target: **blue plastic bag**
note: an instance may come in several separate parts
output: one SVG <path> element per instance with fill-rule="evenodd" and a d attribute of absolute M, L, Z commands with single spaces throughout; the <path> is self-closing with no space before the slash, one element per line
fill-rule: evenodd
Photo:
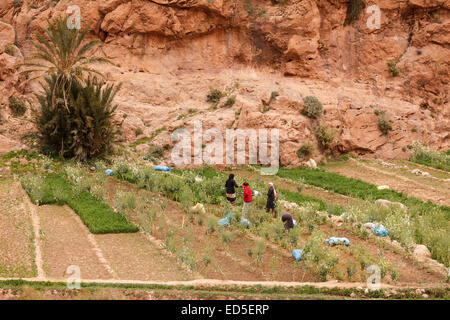
<path fill-rule="evenodd" d="M 325 242 L 331 245 L 334 245 L 343 244 L 347 246 L 351 243 L 350 242 L 347 238 L 332 237 L 330 238 L 325 240 Z"/>
<path fill-rule="evenodd" d="M 247 229 L 248 228 L 250 227 L 250 222 L 249 220 L 245 218 L 241 218 L 241 224 L 245 224 Z"/>
<path fill-rule="evenodd" d="M 297 222 L 294 218 L 293 221 L 294 227 L 297 226 Z"/>
<path fill-rule="evenodd" d="M 154 169 L 154 170 L 159 171 L 167 171 L 165 172 L 171 171 L 171 168 L 170 168 L 166 166 L 162 166 L 158 165 L 159 166 L 155 166 Z"/>
<path fill-rule="evenodd" d="M 382 225 L 378 225 L 378 226 L 372 228 L 372 232 L 376 235 L 380 237 L 384 237 L 388 235 L 389 234 L 387 229 Z"/>
<path fill-rule="evenodd" d="M 108 176 L 113 176 L 113 170 L 111 169 L 106 169 L 105 172 Z"/>
<path fill-rule="evenodd" d="M 232 215 L 232 214 L 233 213 L 229 212 L 226 217 L 219 220 L 218 223 L 219 226 L 223 226 L 225 227 L 230 225 L 230 219 Z"/>
<path fill-rule="evenodd" d="M 299 249 L 294 249 L 292 252 L 292 256 L 298 261 L 302 260 L 302 258 L 303 250 Z"/>

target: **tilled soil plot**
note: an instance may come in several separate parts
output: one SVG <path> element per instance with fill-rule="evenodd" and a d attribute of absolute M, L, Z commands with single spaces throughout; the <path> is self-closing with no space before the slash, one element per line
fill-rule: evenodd
<path fill-rule="evenodd" d="M 191 280 L 196 277 L 192 274 L 182 269 L 177 262 L 175 257 L 168 256 L 163 253 L 163 249 L 150 242 L 142 233 L 125 233 L 123 234 L 114 234 L 96 235 L 94 236 L 107 261 L 120 279 L 147 280 L 162 281 Z"/>
<path fill-rule="evenodd" d="M 31 277 L 36 276 L 36 268 L 34 262 L 33 230 L 32 226 L 30 213 L 24 201 L 24 195 L 21 191 L 20 184 L 10 179 L 0 179 L 0 277 Z"/>
<path fill-rule="evenodd" d="M 40 244 L 42 248 L 42 254 L 44 263 L 43 267 L 46 276 L 50 278 L 62 279 L 70 276 L 66 272 L 67 268 L 72 265 L 77 265 L 80 269 L 82 279 L 113 279 L 114 275 L 109 272 L 108 266 L 103 263 L 96 252 L 95 247 L 89 239 L 90 233 L 81 221 L 79 217 L 67 206 L 51 206 L 45 205 L 37 208 L 41 228 L 40 235 L 41 239 Z"/>

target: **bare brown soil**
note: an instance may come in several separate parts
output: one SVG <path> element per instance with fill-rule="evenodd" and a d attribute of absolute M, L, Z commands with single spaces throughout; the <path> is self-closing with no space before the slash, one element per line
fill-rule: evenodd
<path fill-rule="evenodd" d="M 52 278 L 67 278 L 66 270 L 71 265 L 76 265 L 80 267 L 81 275 L 81 279 L 111 279 L 112 277 L 108 271 L 102 264 L 95 253 L 91 244 L 88 239 L 89 232 L 86 227 L 77 221 L 78 217 L 67 207 L 53 206 L 40 206 L 37 211 L 39 216 L 41 227 L 41 244 L 43 255 L 45 276 Z"/>
<path fill-rule="evenodd" d="M 36 270 L 34 262 L 33 232 L 30 213 L 24 204 L 20 185 L 11 179 L 0 179 L 0 277 L 31 277 L 36 275 Z"/>

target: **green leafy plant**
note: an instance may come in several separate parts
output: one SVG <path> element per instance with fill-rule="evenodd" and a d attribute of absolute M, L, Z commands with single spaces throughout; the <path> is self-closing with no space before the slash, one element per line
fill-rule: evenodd
<path fill-rule="evenodd" d="M 230 230 L 227 230 L 223 228 L 221 228 L 219 232 L 222 240 L 225 244 L 229 244 L 232 240 L 234 236 L 234 232 Z"/>
<path fill-rule="evenodd" d="M 14 117 L 18 117 L 23 116 L 27 109 L 25 102 L 23 99 L 14 97 L 15 96 L 11 96 L 9 99 L 9 108 L 10 108 L 12 112 Z"/>
<path fill-rule="evenodd" d="M 9 55 L 11 56 L 15 56 L 16 51 L 14 46 L 12 45 L 8 45 L 6 46 L 5 47 L 4 52 Z"/>
<path fill-rule="evenodd" d="M 410 160 L 411 161 L 428 166 L 447 171 L 450 171 L 450 154 L 447 150 L 447 153 L 443 152 L 429 150 L 426 146 L 416 141 L 411 145 L 412 153 Z"/>
<path fill-rule="evenodd" d="M 135 136 L 137 137 L 142 134 L 143 134 L 143 132 L 142 128 L 139 128 L 139 127 L 135 129 Z"/>
<path fill-rule="evenodd" d="M 315 149 L 315 147 L 313 143 L 311 142 L 305 142 L 297 151 L 297 156 L 300 158 L 306 158 L 310 156 L 314 153 Z"/>
<path fill-rule="evenodd" d="M 207 234 L 213 233 L 216 229 L 217 224 L 217 220 L 212 216 L 208 216 L 207 220 L 206 221 L 207 230 L 206 231 Z"/>
<path fill-rule="evenodd" d="M 258 263 L 263 261 L 263 257 L 267 246 L 264 240 L 260 239 L 259 238 L 256 242 L 254 247 L 252 251 L 252 257 L 253 255 Z"/>
<path fill-rule="evenodd" d="M 226 107 L 232 107 L 235 103 L 236 99 L 236 95 L 231 95 L 233 96 L 228 97 L 224 105 Z"/>
<path fill-rule="evenodd" d="M 361 11 L 364 5 L 364 4 L 363 0 L 350 0 L 348 4 L 347 9 L 346 19 L 344 25 L 347 25 L 353 23 L 353 22 L 358 20 Z"/>
<path fill-rule="evenodd" d="M 397 62 L 393 60 L 387 63 L 389 74 L 393 77 L 395 77 L 399 75 L 400 73 L 400 71 L 397 66 Z"/>
<path fill-rule="evenodd" d="M 330 148 L 334 140 L 335 136 L 335 132 L 333 129 L 322 123 L 319 123 L 319 125 L 315 132 L 317 138 L 322 146 L 326 149 Z"/>
<path fill-rule="evenodd" d="M 339 261 L 339 257 L 333 253 L 332 253 L 330 249 L 324 245 L 325 236 L 320 230 L 315 230 L 308 239 L 305 245 L 303 253 L 303 259 L 307 265 L 318 278 L 322 281 L 327 281 L 327 275 L 334 269 L 336 265 Z"/>
<path fill-rule="evenodd" d="M 211 102 L 217 105 L 222 97 L 225 96 L 225 93 L 224 93 L 218 89 L 212 88 L 211 86 L 209 93 L 208 93 L 206 98 L 207 102 Z"/>
<path fill-rule="evenodd" d="M 113 119 L 117 105 L 113 105 L 113 100 L 121 86 L 107 85 L 95 78 L 89 78 L 84 85 L 76 79 L 72 80 L 70 86 L 65 89 L 58 84 L 58 76 L 55 74 L 45 79 L 47 84 L 44 88 L 44 94 L 37 97 L 41 106 L 41 112 L 38 116 L 36 122 L 43 148 L 51 151 L 55 151 L 62 157 L 83 160 L 103 156 L 109 151 L 115 138 L 119 130 L 113 125 Z M 67 98 L 68 104 L 65 104 L 63 97 Z"/>
<path fill-rule="evenodd" d="M 301 113 L 311 118 L 316 118 L 320 117 L 323 111 L 323 107 L 321 102 L 319 101 L 317 97 L 313 96 L 308 96 L 304 98 L 304 108 Z"/>
<path fill-rule="evenodd" d="M 383 115 L 379 117 L 377 121 L 378 127 L 382 133 L 383 135 L 387 135 L 390 133 L 388 132 L 393 130 L 392 125 L 392 121 L 387 119 L 385 115 Z"/>
<path fill-rule="evenodd" d="M 91 25 L 87 25 L 81 30 L 76 28 L 68 29 L 68 23 L 69 16 L 62 18 L 56 18 L 54 23 L 48 22 L 48 26 L 41 32 L 35 33 L 38 41 L 33 43 L 36 50 L 31 56 L 31 60 L 28 60 L 22 64 L 28 68 L 22 72 L 26 74 L 39 73 L 36 77 L 31 78 L 30 80 L 34 79 L 43 75 L 51 76 L 56 74 L 56 85 L 68 91 L 71 86 L 72 79 L 84 80 L 83 75 L 98 75 L 102 76 L 101 72 L 89 66 L 95 63 L 105 63 L 112 64 L 112 62 L 104 57 L 92 57 L 88 53 L 97 46 L 101 41 L 97 39 L 82 43 Z"/>
<path fill-rule="evenodd" d="M 89 231 L 95 234 L 137 232 L 138 228 L 119 213 L 114 211 L 109 205 L 103 202 L 96 200 L 89 192 L 85 191 L 75 194 L 71 183 L 60 174 L 53 173 L 43 178 L 43 182 L 39 181 L 39 190 L 33 192 L 33 188 L 27 188 L 27 182 L 23 181 L 24 188 L 30 197 L 32 201 L 41 205 L 48 204 L 61 204 L 62 200 L 67 201 L 67 203 L 80 217 L 84 224 L 88 227 Z M 55 197 L 54 190 L 59 189 L 57 192 L 58 199 Z M 40 198 L 35 198 L 36 194 Z"/>

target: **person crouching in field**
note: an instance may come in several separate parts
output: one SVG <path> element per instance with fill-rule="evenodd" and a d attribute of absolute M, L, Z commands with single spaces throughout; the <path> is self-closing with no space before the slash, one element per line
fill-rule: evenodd
<path fill-rule="evenodd" d="M 250 206 L 252 202 L 252 191 L 249 187 L 249 183 L 248 182 L 244 182 L 244 203 L 242 209 L 242 217 L 245 217 L 245 214 L 246 208 Z"/>
<path fill-rule="evenodd" d="M 288 213 L 284 213 L 281 219 L 284 224 L 285 231 L 286 230 L 288 230 L 293 229 L 295 225 L 294 224 L 292 215 Z"/>
<path fill-rule="evenodd" d="M 225 184 L 226 191 L 226 195 L 227 199 L 233 206 L 235 205 L 236 197 L 235 188 L 239 188 L 239 187 L 234 179 L 234 174 L 230 174 L 228 179 Z"/>
<path fill-rule="evenodd" d="M 272 182 L 270 182 L 269 185 L 269 189 L 267 195 L 266 212 L 268 212 L 271 210 L 274 217 L 275 217 L 275 202 L 277 198 L 277 194 Z"/>

